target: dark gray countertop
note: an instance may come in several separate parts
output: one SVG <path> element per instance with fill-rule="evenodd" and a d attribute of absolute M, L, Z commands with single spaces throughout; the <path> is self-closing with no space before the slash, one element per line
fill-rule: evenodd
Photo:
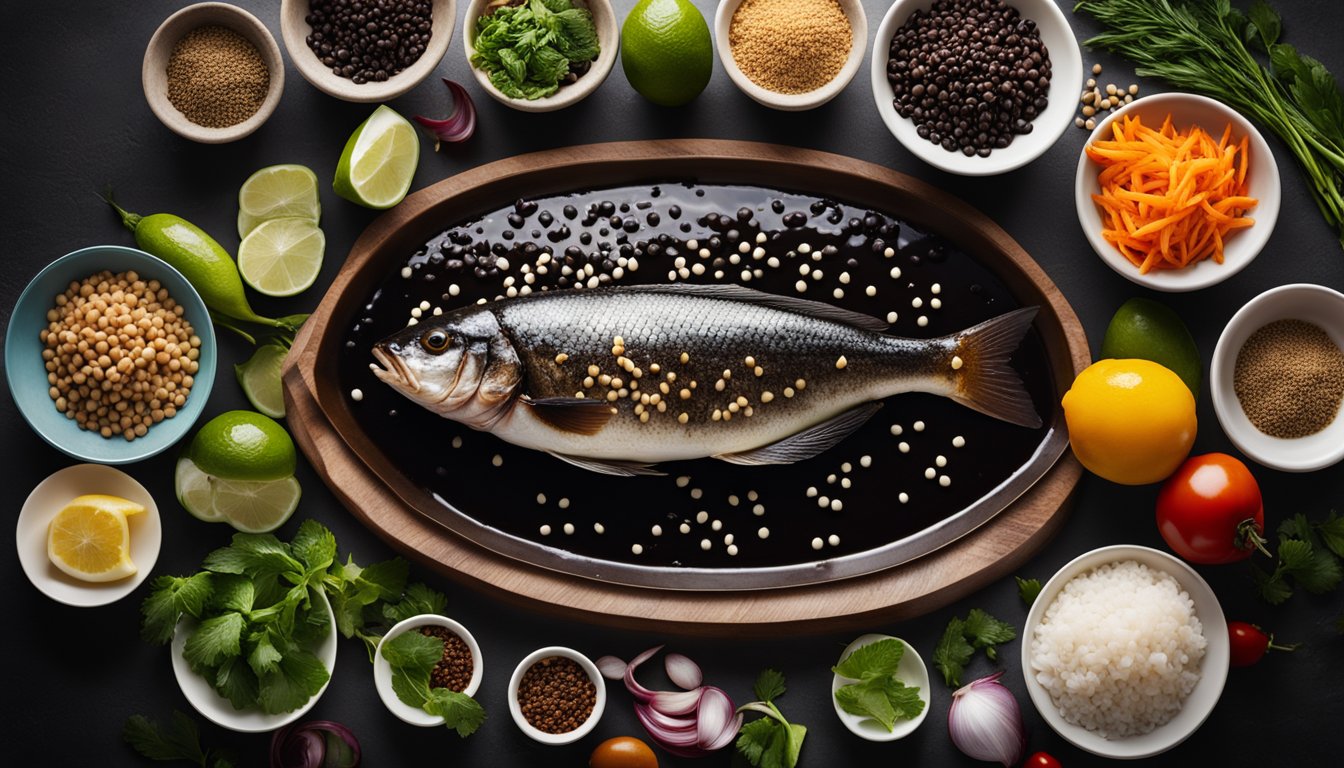
<path fill-rule="evenodd" d="M 328 258 L 316 288 L 291 300 L 254 300 L 260 311 L 278 314 L 308 310 L 340 267 L 344 253 L 376 214 L 339 200 L 327 186 L 345 139 L 373 106 L 338 102 L 311 87 L 290 65 L 280 108 L 258 132 L 237 143 L 207 147 L 176 137 L 153 117 L 140 90 L 143 47 L 159 22 L 185 2 L 36 3 L 9 9 L 3 40 L 7 105 L 0 177 L 5 183 L 6 267 L 0 275 L 0 309 L 5 319 L 26 282 L 49 261 L 76 248 L 99 243 L 131 244 L 129 236 L 93 194 L 109 184 L 130 209 L 179 213 L 235 248 L 236 189 L 251 172 L 271 163 L 306 163 L 321 179 Z M 527 151 L 593 142 L 672 137 L 734 138 L 796 145 L 854 156 L 915 175 L 965 199 L 997 221 L 1035 257 L 1072 303 L 1096 347 L 1114 309 L 1141 290 L 1099 263 L 1076 224 L 1072 194 L 1074 170 L 1086 133 L 1070 128 L 1048 154 L 1021 170 L 984 180 L 947 175 L 922 164 L 896 144 L 875 113 L 866 67 L 837 99 L 812 113 L 779 113 L 756 105 L 734 87 L 718 63 L 708 89 L 688 107 L 672 110 L 650 106 L 629 87 L 619 65 L 596 93 L 574 108 L 537 116 L 511 111 L 480 93 L 463 59 L 459 28 L 436 74 L 469 84 L 481 115 L 477 135 L 465 145 L 434 153 L 426 141 L 413 190 L 486 162 Z M 418 574 L 450 595 L 450 614 L 470 627 L 484 648 L 488 668 L 479 697 L 491 717 L 471 739 L 402 724 L 383 709 L 359 643 L 343 640 L 333 682 L 309 717 L 341 721 L 356 731 L 371 767 L 428 762 L 473 766 L 583 765 L 592 746 L 610 735 L 644 735 L 618 685 L 598 730 L 575 746 L 548 749 L 526 739 L 509 720 L 504 697 L 508 674 L 520 658 L 541 644 L 570 645 L 594 657 L 611 652 L 627 657 L 663 641 L 701 662 L 708 679 L 744 702 L 759 668 L 777 666 L 787 674 L 790 691 L 779 704 L 792 719 L 810 727 L 801 761 L 806 767 L 887 764 L 973 765 L 947 737 L 948 690 L 935 681 L 931 714 L 914 736 L 892 744 L 871 744 L 854 737 L 839 724 L 829 701 L 830 665 L 854 633 L 747 640 L 626 632 L 547 618 L 493 602 L 422 570 Z M 167 650 L 138 640 L 138 606 L 148 587 L 109 607 L 77 609 L 57 604 L 30 587 L 11 549 L 1 565 L 12 623 L 0 642 L 11 665 L 5 692 L 4 743 L 12 765 L 143 765 L 118 737 L 124 719 L 136 712 L 163 719 L 175 708 L 190 712 L 172 676 Z M 1254 621 L 1303 646 L 1293 655 L 1275 655 L 1253 668 L 1232 670 L 1218 708 L 1193 738 L 1153 763 L 1232 765 L 1318 765 L 1328 762 L 1328 737 L 1344 708 L 1339 668 L 1344 639 L 1335 629 L 1344 598 L 1299 594 L 1277 609 L 1252 598 L 1245 565 L 1199 568 L 1218 594 L 1228 618 Z M 1303 175 L 1280 142 L 1269 138 L 1283 174 L 1283 209 L 1266 251 L 1240 275 L 1199 293 L 1164 297 L 1186 319 L 1207 362 L 1223 324 L 1244 302 L 1273 285 L 1309 281 L 1344 290 L 1344 252 L 1309 198 Z M 1075 555 L 1112 542 L 1164 547 L 1152 521 L 1156 487 L 1122 487 L 1087 476 L 1063 530 L 1020 573 L 1043 581 Z M 164 545 L 154 573 L 188 573 L 231 532 L 190 518 L 173 500 L 171 452 L 126 468 L 161 502 Z M 27 493 L 46 475 L 73 462 L 32 434 L 6 395 L 0 401 L 4 461 L 3 508 L 15 518 Z M 1264 492 L 1269 526 L 1298 511 L 1315 518 L 1344 505 L 1344 467 L 1295 476 L 1252 466 Z M 1020 627 L 1026 611 L 1010 578 L 920 619 L 870 628 L 904 637 L 928 659 L 948 619 L 978 606 Z M 1288 40 L 1344 77 L 1341 4 L 1280 0 Z M 302 461 L 298 474 L 306 493 L 295 520 L 314 516 L 334 530 L 341 548 L 366 563 L 393 553 L 347 513 Z M 1048 750 L 1069 767 L 1102 762 L 1060 740 L 1037 715 L 1024 692 L 1016 640 L 1001 655 L 1006 681 L 1024 708 L 1031 751 Z M 245 344 L 221 336 L 219 380 L 206 416 L 247 405 L 228 369 L 247 357 Z M 264 765 L 269 736 L 231 734 L 198 718 L 206 744 L 232 747 L 243 765 Z M 433 78 L 390 104 L 402 114 L 439 114 L 447 101 Z M 1232 451 L 1204 393 L 1195 452 Z M 1113 57 L 1084 50 L 1084 63 L 1105 65 L 1102 81 L 1131 82 L 1132 68 Z M 254 11 L 279 40 L 279 2 L 239 2 Z M 1062 6 L 1080 40 L 1098 28 Z M 870 40 L 888 3 L 868 0 Z M 981 656 L 967 672 L 975 678 L 995 668 Z M 727 751 L 700 764 L 728 766 Z M 615 0 L 621 19 L 634 2 Z M 1139 80 L 1147 93 L 1169 87 Z M 713 2 L 696 1 L 712 20 Z M 696 764 L 664 757 L 663 765 Z"/>

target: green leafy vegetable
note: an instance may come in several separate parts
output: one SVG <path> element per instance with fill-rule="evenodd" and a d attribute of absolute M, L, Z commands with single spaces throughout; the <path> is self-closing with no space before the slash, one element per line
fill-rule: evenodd
<path fill-rule="evenodd" d="M 1202 93 L 1229 104 L 1278 135 L 1295 156 L 1308 177 L 1315 200 L 1328 223 L 1335 227 L 1344 246 L 1344 99 L 1335 80 L 1319 61 L 1297 52 L 1291 45 L 1277 42 L 1283 26 L 1278 15 L 1264 0 L 1255 0 L 1247 16 L 1231 6 L 1230 0 L 1081 0 L 1074 10 L 1088 12 L 1110 28 L 1084 43 L 1119 53 L 1137 62 L 1136 74 L 1164 79 L 1182 89 Z M 1268 54 L 1270 67 L 1260 64 L 1247 45 Z"/>
<path fill-rule="evenodd" d="M 547 97 L 558 91 L 562 82 L 584 72 L 584 65 L 596 59 L 600 51 L 596 28 L 589 11 L 572 6 L 571 0 L 526 0 L 518 5 L 504 5 L 478 18 L 476 24 L 477 33 L 471 63 L 485 71 L 494 87 L 510 98 L 530 100 Z"/>
<path fill-rule="evenodd" d="M 1015 577 L 1018 588 L 1019 595 L 1025 604 L 1030 607 L 1038 596 L 1042 588 L 1041 583 L 1036 579 L 1023 579 L 1020 577 Z"/>
<path fill-rule="evenodd" d="M 197 726 L 189 717 L 179 711 L 174 711 L 172 718 L 167 724 L 161 725 L 142 715 L 132 715 L 123 726 L 122 738 L 139 754 L 149 759 L 159 761 L 188 761 L 203 768 L 233 768 L 234 763 L 222 753 L 203 749 L 200 743 Z"/>
<path fill-rule="evenodd" d="M 860 681 L 840 687 L 835 694 L 836 701 L 845 712 L 876 720 L 890 732 L 897 720 L 910 719 L 920 714 L 926 706 L 919 695 L 919 688 L 906 685 L 895 676 L 905 650 L 904 642 L 894 638 L 888 638 L 859 648 L 844 659 L 832 670 L 839 676 Z"/>
<path fill-rule="evenodd" d="M 960 676 L 973 657 L 975 649 L 983 649 L 990 660 L 997 660 L 997 646 L 1015 639 L 1017 634 L 1011 625 L 997 619 L 980 609 L 972 609 L 965 620 L 953 617 L 934 650 L 934 664 L 942 673 L 946 684 L 952 688 L 960 688 Z"/>
<path fill-rule="evenodd" d="M 406 631 L 383 644 L 382 654 L 392 668 L 392 686 L 399 699 L 410 706 L 419 707 L 429 714 L 442 717 L 446 726 L 455 730 L 461 738 L 471 735 L 485 719 L 485 712 L 479 703 L 466 694 L 430 685 L 432 671 L 442 658 L 445 644 L 442 639 L 429 636 L 417 631 Z"/>
<path fill-rule="evenodd" d="M 789 722 L 774 703 L 774 699 L 783 695 L 786 689 L 783 675 L 775 669 L 765 669 L 758 677 L 753 689 L 759 700 L 738 707 L 739 712 L 754 711 L 766 716 L 744 724 L 741 728 L 735 746 L 739 753 L 755 768 L 795 768 L 807 730 L 805 726 Z"/>
<path fill-rule="evenodd" d="M 1273 605 L 1281 604 L 1292 596 L 1294 585 L 1314 594 L 1323 594 L 1334 590 L 1344 578 L 1344 569 L 1336 555 L 1341 544 L 1340 535 L 1343 524 L 1333 511 L 1324 522 L 1313 526 L 1301 512 L 1282 521 L 1278 528 L 1279 542 L 1277 552 L 1277 563 L 1273 571 L 1268 573 L 1252 563 L 1251 572 L 1258 596 Z"/>

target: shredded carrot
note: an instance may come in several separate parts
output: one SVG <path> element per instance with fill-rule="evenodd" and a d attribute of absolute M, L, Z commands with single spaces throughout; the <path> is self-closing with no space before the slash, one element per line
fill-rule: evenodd
<path fill-rule="evenodd" d="M 1251 226 L 1255 221 L 1244 214 L 1258 202 L 1248 195 L 1246 178 L 1249 160 L 1247 136 L 1234 142 L 1230 124 L 1218 139 L 1195 125 L 1186 132 L 1176 130 L 1169 114 L 1158 130 L 1143 126 L 1138 116 L 1127 116 L 1111 124 L 1112 139 L 1094 141 L 1085 148 L 1089 158 L 1103 167 L 1098 177 L 1101 192 L 1092 196 L 1102 215 L 1102 236 L 1143 273 L 1163 269 L 1179 269 L 1209 258 L 1222 264 L 1225 239 L 1232 231 Z"/>

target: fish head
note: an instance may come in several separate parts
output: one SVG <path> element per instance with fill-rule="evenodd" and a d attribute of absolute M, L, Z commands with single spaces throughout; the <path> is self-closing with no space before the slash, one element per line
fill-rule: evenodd
<path fill-rule="evenodd" d="M 369 366 L 377 378 L 412 401 L 437 414 L 486 431 L 510 410 L 520 390 L 523 375 L 521 362 L 508 337 L 503 332 L 495 315 L 488 310 L 472 307 L 436 317 L 398 331 L 375 344 L 372 351 L 375 362 Z"/>

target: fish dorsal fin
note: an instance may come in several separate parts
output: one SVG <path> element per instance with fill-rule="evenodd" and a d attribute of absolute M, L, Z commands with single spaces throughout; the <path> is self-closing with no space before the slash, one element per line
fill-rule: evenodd
<path fill-rule="evenodd" d="M 783 440 L 748 451 L 713 456 L 729 463 L 747 465 L 788 464 L 811 458 L 832 447 L 861 427 L 882 407 L 881 401 L 861 405 Z"/>
<path fill-rule="evenodd" d="M 665 473 L 659 471 L 646 464 L 635 462 L 615 460 L 604 460 L 563 454 L 551 451 L 550 455 L 558 459 L 586 470 L 602 474 L 617 476 L 663 476 Z"/>
<path fill-rule="evenodd" d="M 604 401 L 582 398 L 543 398 L 522 400 L 541 421 L 558 430 L 583 435 L 593 435 L 599 432 L 613 417 L 615 410 L 611 405 Z"/>
<path fill-rule="evenodd" d="M 623 291 L 689 295 L 748 303 L 840 323 L 861 329 L 884 333 L 889 326 L 881 319 L 820 302 L 764 292 L 733 284 L 706 285 L 683 283 L 674 283 L 665 285 L 631 286 L 617 289 Z"/>

